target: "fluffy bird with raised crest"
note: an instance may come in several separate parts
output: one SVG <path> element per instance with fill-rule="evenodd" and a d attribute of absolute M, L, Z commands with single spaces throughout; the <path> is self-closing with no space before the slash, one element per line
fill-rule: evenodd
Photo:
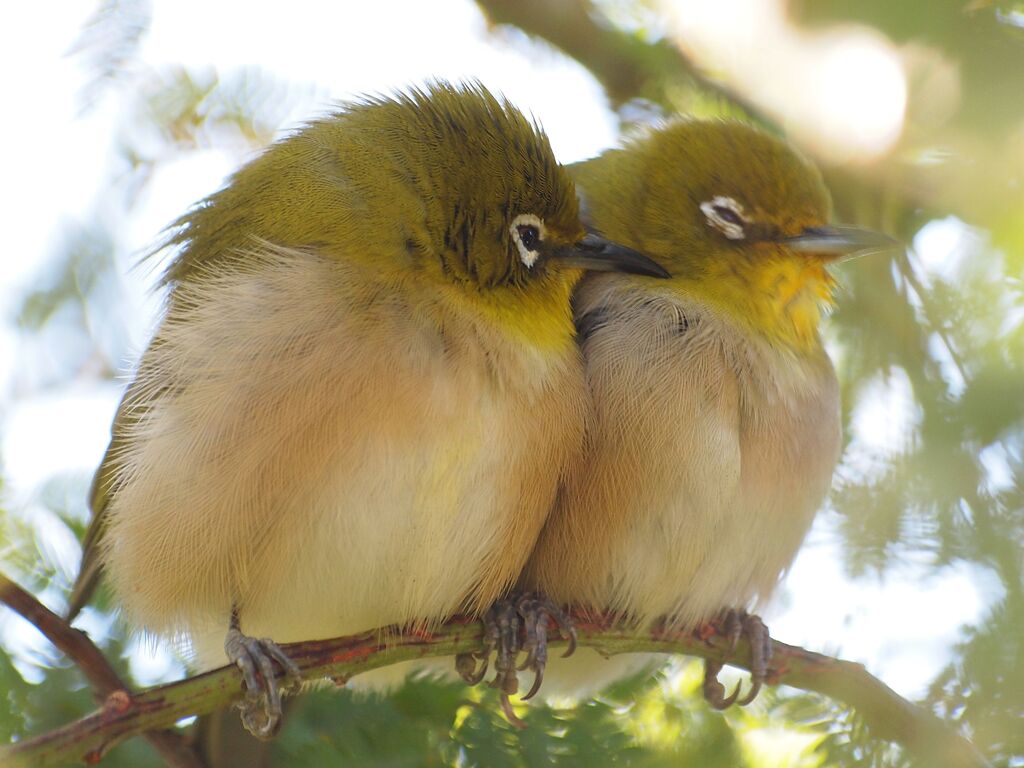
<path fill-rule="evenodd" d="M 579 452 L 589 402 L 568 299 L 583 269 L 665 274 L 649 259 L 584 232 L 572 179 L 553 157 L 547 138 L 518 111 L 479 86 L 436 85 L 399 96 L 350 104 L 273 145 L 172 226 L 167 246 L 178 250 L 163 280 L 168 289 L 166 313 L 122 401 L 92 493 L 93 520 L 69 613 L 77 613 L 103 569 L 130 623 L 165 637 L 187 636 L 205 665 L 231 660 L 242 668 L 251 697 L 243 718 L 252 732 L 268 736 L 277 726 L 281 704 L 273 667 L 296 671 L 276 644 L 351 634 L 387 625 L 438 622 L 458 611 L 479 612 L 504 593 L 521 571 L 567 470 Z"/>

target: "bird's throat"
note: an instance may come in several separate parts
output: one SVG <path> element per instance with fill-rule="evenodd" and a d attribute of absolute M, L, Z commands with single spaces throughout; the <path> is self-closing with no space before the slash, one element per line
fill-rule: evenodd
<path fill-rule="evenodd" d="M 765 337 L 772 343 L 784 345 L 800 352 L 809 352 L 820 346 L 819 326 L 823 313 L 831 306 L 834 281 L 823 262 L 813 258 L 774 258 L 761 261 L 744 270 L 737 270 L 734 265 L 722 267 L 721 274 L 708 275 L 699 281 L 699 292 L 704 293 L 707 300 L 732 317 L 734 321 Z"/>
<path fill-rule="evenodd" d="M 471 318 L 493 330 L 498 335 L 544 352 L 563 352 L 574 347 L 574 328 L 570 307 L 570 294 L 580 275 L 576 270 L 564 270 L 557 274 L 549 275 L 528 287 L 504 286 L 472 292 L 449 287 L 444 291 L 449 307 L 465 318 Z"/>

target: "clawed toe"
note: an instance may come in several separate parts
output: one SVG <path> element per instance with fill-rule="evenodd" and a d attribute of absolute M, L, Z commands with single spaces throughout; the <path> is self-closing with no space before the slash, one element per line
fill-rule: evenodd
<path fill-rule="evenodd" d="M 516 604 L 511 601 L 501 601 L 487 613 L 492 616 L 493 628 L 489 631 L 493 634 L 496 630 L 498 636 L 495 659 L 496 676 L 491 685 L 506 693 L 513 694 L 517 691 L 516 660 L 520 649 L 519 640 L 520 618 Z"/>
<path fill-rule="evenodd" d="M 771 659 L 771 640 L 767 627 L 759 617 L 741 611 L 727 610 L 722 618 L 722 633 L 728 640 L 730 652 L 735 650 L 741 637 L 746 637 L 750 645 L 751 661 L 750 669 L 751 677 L 751 689 L 745 697 L 739 699 L 740 688 L 739 683 L 731 695 L 726 696 L 724 687 L 716 678 L 723 665 L 717 662 L 705 661 L 704 698 L 713 707 L 721 710 L 736 704 L 743 706 L 750 704 L 757 696 L 767 675 L 768 665 Z"/>
<path fill-rule="evenodd" d="M 542 684 L 548 656 L 547 640 L 549 619 L 554 619 L 559 631 L 568 638 L 568 646 L 562 657 L 568 657 L 575 651 L 577 640 L 576 630 L 571 620 L 564 610 L 543 595 L 527 593 L 520 597 L 517 604 L 519 615 L 523 617 L 524 629 L 524 642 L 521 650 L 526 653 L 526 657 L 519 667 L 520 670 L 532 670 L 534 674 L 534 682 L 530 689 L 521 699 L 528 700 L 537 694 Z"/>
<path fill-rule="evenodd" d="M 245 635 L 234 625 L 229 629 L 225 642 L 225 651 L 229 660 L 241 669 L 246 692 L 245 700 L 239 704 L 243 726 L 255 736 L 264 739 L 272 737 L 279 727 L 282 713 L 281 700 L 282 687 L 288 688 L 291 682 L 300 678 L 300 671 L 293 661 L 271 640 L 254 638 Z M 285 681 L 284 687 L 279 681 L 276 667 L 280 669 Z"/>
<path fill-rule="evenodd" d="M 511 711 L 507 698 L 518 691 L 517 671 L 534 671 L 534 681 L 524 700 L 535 696 L 542 684 L 548 656 L 548 619 L 554 619 L 560 633 L 567 637 L 569 642 L 564 656 L 569 656 L 575 650 L 577 639 L 576 633 L 568 614 L 543 595 L 528 592 L 496 603 L 484 617 L 485 629 L 483 647 L 479 652 L 459 655 L 456 660 L 457 671 L 467 683 L 474 684 L 483 679 L 491 652 L 495 653 L 495 676 L 489 685 L 501 691 L 503 709 L 507 712 Z M 518 666 L 516 660 L 521 652 L 526 655 Z"/>

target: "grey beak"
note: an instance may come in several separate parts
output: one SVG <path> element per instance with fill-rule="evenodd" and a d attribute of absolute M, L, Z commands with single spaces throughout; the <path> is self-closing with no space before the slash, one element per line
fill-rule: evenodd
<path fill-rule="evenodd" d="M 589 232 L 582 240 L 553 254 L 562 264 L 595 271 L 614 271 L 660 278 L 669 278 L 671 274 L 642 253 Z"/>
<path fill-rule="evenodd" d="M 797 251 L 827 255 L 843 260 L 871 253 L 891 250 L 899 247 L 899 242 L 885 234 L 853 227 L 835 226 L 807 228 L 800 235 L 780 239 L 779 242 Z"/>

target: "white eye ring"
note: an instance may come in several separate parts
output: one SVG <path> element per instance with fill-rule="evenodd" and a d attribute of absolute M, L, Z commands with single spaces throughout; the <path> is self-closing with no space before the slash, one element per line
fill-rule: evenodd
<path fill-rule="evenodd" d="M 543 240 L 546 234 L 543 220 L 534 214 L 524 213 L 516 216 L 510 224 L 509 231 L 518 251 L 522 263 L 528 268 L 532 268 L 540 254 L 536 248 L 531 251 L 524 243 L 520 231 L 520 227 L 534 227 L 537 231 L 539 240 Z"/>
<path fill-rule="evenodd" d="M 701 203 L 700 208 L 708 220 L 708 224 L 721 232 L 730 240 L 745 240 L 744 224 L 749 222 L 742 205 L 732 198 L 725 196 L 716 196 L 712 200 Z"/>

